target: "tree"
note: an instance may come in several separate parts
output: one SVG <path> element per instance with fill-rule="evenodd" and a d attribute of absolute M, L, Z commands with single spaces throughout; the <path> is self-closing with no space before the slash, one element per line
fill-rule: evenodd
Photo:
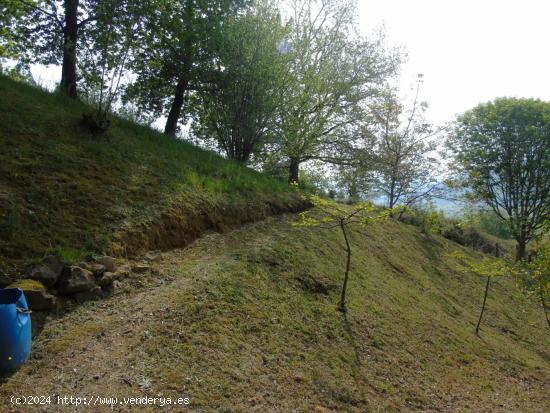
<path fill-rule="evenodd" d="M 370 152 L 371 161 L 367 168 L 363 168 L 363 173 L 371 176 L 370 190 L 383 194 L 390 209 L 398 204 L 409 205 L 427 197 L 437 189 L 437 179 L 438 159 L 434 156 L 438 145 L 433 138 L 439 131 L 426 121 L 423 115 L 427 107 L 426 103 L 419 101 L 419 93 L 423 75 L 419 75 L 415 96 L 410 110 L 405 111 L 404 105 L 399 102 L 396 91 L 390 89 L 386 92 L 370 106 L 369 121 L 370 126 L 365 133 L 374 135 L 374 146 L 365 149 Z"/>
<path fill-rule="evenodd" d="M 400 60 L 400 54 L 384 50 L 382 37 L 372 40 L 359 36 L 355 24 L 355 0 L 294 0 L 291 5 L 289 45 L 288 51 L 291 56 L 289 75 L 284 86 L 284 110 L 280 116 L 279 132 L 281 136 L 280 152 L 288 159 L 289 183 L 298 180 L 300 165 L 304 162 L 315 159 L 336 163 L 340 162 L 342 149 L 352 137 L 349 133 L 353 126 L 363 118 L 365 101 L 376 93 L 383 81 L 394 74 Z"/>
<path fill-rule="evenodd" d="M 517 260 L 524 260 L 526 256 L 526 247 L 550 216 L 550 104 L 534 99 L 499 98 L 492 102 L 480 105 L 459 117 L 453 132 L 448 141 L 448 146 L 455 158 L 455 167 L 463 177 L 463 185 L 471 189 L 471 196 L 489 205 L 497 215 L 508 223 L 511 232 L 517 242 Z"/>
<path fill-rule="evenodd" d="M 18 55 L 27 62 L 47 64 L 61 64 L 61 76 L 60 89 L 69 97 L 77 98 L 77 62 L 81 41 L 80 31 L 88 24 L 97 20 L 97 10 L 98 4 L 103 3 L 98 0 L 10 0 L 11 4 L 15 2 L 19 5 L 19 11 L 23 10 L 23 14 L 11 20 L 9 29 L 14 35 Z"/>
<path fill-rule="evenodd" d="M 25 16 L 26 6 L 18 0 L 3 0 L 0 4 L 0 59 L 5 58 L 12 58 L 17 57 L 18 53 L 17 48 L 17 33 L 18 21 Z"/>
<path fill-rule="evenodd" d="M 280 109 L 281 80 L 285 67 L 284 55 L 278 53 L 278 47 L 285 34 L 278 11 L 271 2 L 259 2 L 244 15 L 229 17 L 225 22 L 219 41 L 218 64 L 222 69 L 218 74 L 211 87 L 201 89 L 195 94 L 194 105 L 194 116 L 197 120 L 193 124 L 194 132 L 204 141 L 214 141 L 224 151 L 228 158 L 245 163 L 249 161 L 252 154 L 257 153 L 273 134 L 278 113 Z"/>
<path fill-rule="evenodd" d="M 502 259 L 500 257 L 500 249 L 499 244 L 496 244 L 496 249 L 495 258 L 489 257 L 485 257 L 480 261 L 474 261 L 459 253 L 452 254 L 454 258 L 465 262 L 464 270 L 472 272 L 482 277 L 486 277 L 486 280 L 482 305 L 475 331 L 476 335 L 479 335 L 480 326 L 482 321 L 486 306 L 491 280 L 497 277 L 515 274 L 515 270 Z"/>
<path fill-rule="evenodd" d="M 93 110 L 83 114 L 83 124 L 98 134 L 106 131 L 109 126 L 109 120 L 108 116 L 114 104 L 118 100 L 122 79 L 128 68 L 128 63 L 136 48 L 136 39 L 134 34 L 140 27 L 144 10 L 137 3 L 130 0 L 119 0 L 115 2 L 102 2 L 98 7 L 98 17 L 95 24 L 87 27 L 80 68 L 83 80 L 82 94 L 90 104 L 94 106 Z"/>
<path fill-rule="evenodd" d="M 548 326 L 550 327 L 550 246 L 550 241 L 547 239 L 540 243 L 539 247 L 529 263 L 526 265 L 530 276 L 530 290 L 536 292 L 540 299 L 541 306 L 544 312 Z"/>
<path fill-rule="evenodd" d="M 376 222 L 386 219 L 389 215 L 390 210 L 378 210 L 372 203 L 366 202 L 359 203 L 351 207 L 347 206 L 316 196 L 311 196 L 310 199 L 316 209 L 300 213 L 301 221 L 296 225 L 305 226 L 317 226 L 325 229 L 340 228 L 342 232 L 346 254 L 346 262 L 343 281 L 338 308 L 339 312 L 347 312 L 346 301 L 347 289 L 351 264 L 352 252 L 350 236 L 349 234 L 350 226 L 366 227 Z"/>
<path fill-rule="evenodd" d="M 134 100 L 142 110 L 157 116 L 166 114 L 167 118 L 164 130 L 167 135 L 175 136 L 182 116 L 188 114 L 184 106 L 185 100 L 190 91 L 196 90 L 211 82 L 217 68 L 215 51 L 219 33 L 227 17 L 236 15 L 250 1 L 246 0 L 153 0 L 147 4 L 153 12 L 148 15 L 142 32 L 135 33 L 142 48 L 133 61 L 132 68 L 136 75 L 135 83 L 126 91 L 126 100 Z"/>

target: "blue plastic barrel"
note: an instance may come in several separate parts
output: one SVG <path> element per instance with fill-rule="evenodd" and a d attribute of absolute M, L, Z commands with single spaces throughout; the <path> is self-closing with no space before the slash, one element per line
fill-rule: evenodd
<path fill-rule="evenodd" d="M 31 321 L 30 312 L 23 291 L 18 288 L 10 288 L 8 289 L 0 289 L 0 375 L 7 375 L 16 371 L 29 357 L 31 350 Z"/>

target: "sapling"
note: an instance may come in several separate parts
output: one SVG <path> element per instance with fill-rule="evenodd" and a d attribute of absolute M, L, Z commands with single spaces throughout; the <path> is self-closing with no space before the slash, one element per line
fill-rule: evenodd
<path fill-rule="evenodd" d="M 342 231 L 344 242 L 344 248 L 346 252 L 346 262 L 343 282 L 338 309 L 340 312 L 347 312 L 346 301 L 346 296 L 351 264 L 352 251 L 349 232 L 352 227 L 364 228 L 376 222 L 387 219 L 390 215 L 390 209 L 385 209 L 381 210 L 369 202 L 361 202 L 351 206 L 340 204 L 334 201 L 316 196 L 312 196 L 310 199 L 315 209 L 301 213 L 301 221 L 295 225 L 304 226 L 315 226 L 326 229 L 330 229 L 339 227 Z"/>
<path fill-rule="evenodd" d="M 540 244 L 539 247 L 527 266 L 532 283 L 535 291 L 538 293 L 548 326 L 550 327 L 550 305 L 548 302 L 550 298 L 550 240 Z"/>
<path fill-rule="evenodd" d="M 489 290 L 491 282 L 494 278 L 506 275 L 512 275 L 515 273 L 513 268 L 504 260 L 500 258 L 501 253 L 499 244 L 496 244 L 496 248 L 495 257 L 485 257 L 480 261 L 475 262 L 464 255 L 459 253 L 453 254 L 454 257 L 465 261 L 465 270 L 472 272 L 482 277 L 486 277 L 485 288 L 483 302 L 477 324 L 476 325 L 475 333 L 479 336 L 480 327 L 486 307 Z"/>

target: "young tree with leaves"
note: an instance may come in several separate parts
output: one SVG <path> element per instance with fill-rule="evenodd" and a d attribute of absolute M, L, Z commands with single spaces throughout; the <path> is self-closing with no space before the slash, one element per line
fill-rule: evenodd
<path fill-rule="evenodd" d="M 364 228 L 376 222 L 386 219 L 389 216 L 390 210 L 378 210 L 372 203 L 366 202 L 362 202 L 357 204 L 352 207 L 337 203 L 333 201 L 316 196 L 312 196 L 311 199 L 315 209 L 300 213 L 301 221 L 296 225 L 305 226 L 317 226 L 325 229 L 340 228 L 343 236 L 346 254 L 346 263 L 338 310 L 343 312 L 347 312 L 346 301 L 347 289 L 351 264 L 352 252 L 350 236 L 350 229 L 356 225 L 360 228 Z"/>
<path fill-rule="evenodd" d="M 537 250 L 531 260 L 527 265 L 531 290 L 536 292 L 540 299 L 541 306 L 544 312 L 548 326 L 550 327 L 550 241 L 547 238 L 539 243 Z"/>
<path fill-rule="evenodd" d="M 289 171 L 289 182 L 297 181 L 301 163 L 311 160 L 319 160 L 336 163 L 342 161 L 342 150 L 352 138 L 349 133 L 353 126 L 364 117 L 364 103 L 378 91 L 385 80 L 395 74 L 400 58 L 398 53 L 388 52 L 384 49 L 382 37 L 372 40 L 359 36 L 355 21 L 356 4 L 354 0 L 293 0 L 290 6 L 291 14 L 288 52 L 291 56 L 289 75 L 285 83 L 284 110 L 280 116 L 279 132 L 281 136 L 280 152 L 288 159 Z"/>
<path fill-rule="evenodd" d="M 415 96 L 411 108 L 407 111 L 402 103 L 398 100 L 396 91 L 389 90 L 382 94 L 369 108 L 370 126 L 367 130 L 367 134 L 373 134 L 375 143 L 371 148 L 366 149 L 371 155 L 371 163 L 363 172 L 371 176 L 371 190 L 383 194 L 386 199 L 389 208 L 393 208 L 398 204 L 409 205 L 429 197 L 437 188 L 437 180 L 438 160 L 436 156 L 437 144 L 433 137 L 440 132 L 424 119 L 424 113 L 428 104 L 419 101 L 419 93 L 423 75 L 419 75 Z"/>
<path fill-rule="evenodd" d="M 257 1 L 255 6 L 244 14 L 227 18 L 221 32 L 217 57 L 220 70 L 211 87 L 202 88 L 194 95 L 193 104 L 195 121 L 193 127 L 195 135 L 207 142 L 214 141 L 217 147 L 223 151 L 228 158 L 247 163 L 253 154 L 257 154 L 266 142 L 273 139 L 277 117 L 280 110 L 282 77 L 285 70 L 285 56 L 278 51 L 279 44 L 285 36 L 285 29 L 281 21 L 278 9 L 269 1 Z"/>
<path fill-rule="evenodd" d="M 456 169 L 463 177 L 462 183 L 464 187 L 471 190 L 472 197 L 489 205 L 497 215 L 508 223 L 512 234 L 517 242 L 517 260 L 525 260 L 527 244 L 536 236 L 546 220 L 550 219 L 550 103 L 532 99 L 500 98 L 492 102 L 482 104 L 467 112 L 458 118 L 453 132 L 448 141 L 448 146 L 454 156 Z"/>
<path fill-rule="evenodd" d="M 136 51 L 137 45 L 135 32 L 141 29 L 146 9 L 142 8 L 139 3 L 131 0 L 104 1 L 97 7 L 98 17 L 93 25 L 86 28 L 80 61 L 79 69 L 83 79 L 82 94 L 90 104 L 94 106 L 94 110 L 84 114 L 83 123 L 96 133 L 104 133 L 109 126 L 109 115 L 120 94 L 123 78 L 129 68 L 129 62 Z"/>
<path fill-rule="evenodd" d="M 463 270 L 472 272 L 475 274 L 486 278 L 483 301 L 479 317 L 476 326 L 475 333 L 479 336 L 480 327 L 486 307 L 487 299 L 489 291 L 491 280 L 503 276 L 516 274 L 515 270 L 504 260 L 500 258 L 501 254 L 500 248 L 498 244 L 496 244 L 496 257 L 485 257 L 480 261 L 475 261 L 466 257 L 464 254 L 460 253 L 453 254 L 453 258 L 458 259 L 464 262 Z"/>

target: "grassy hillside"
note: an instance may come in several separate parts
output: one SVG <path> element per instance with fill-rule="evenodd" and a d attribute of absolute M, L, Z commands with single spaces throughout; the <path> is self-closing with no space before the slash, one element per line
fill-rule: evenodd
<path fill-rule="evenodd" d="M 293 226 L 294 215 L 248 225 L 225 234 L 210 234 L 184 249 L 166 253 L 148 277 L 136 275 L 125 281 L 118 294 L 103 302 L 86 304 L 60 319 L 51 321 L 35 342 L 33 360 L 0 388 L 0 402 L 12 394 L 65 394 L 113 397 L 155 395 L 190 397 L 192 412 L 507 412 L 546 412 L 550 410 L 550 336 L 540 307 L 527 299 L 508 277 L 493 283 L 480 339 L 473 334 L 483 294 L 484 279 L 459 271 L 458 251 L 475 258 L 481 256 L 438 236 L 426 236 L 412 226 L 392 221 L 351 235 L 354 252 L 349 290 L 349 310 L 346 317 L 336 310 L 344 262 L 341 234 L 337 231 Z M 141 411 L 156 411 L 157 407 L 141 407 Z"/>
<path fill-rule="evenodd" d="M 95 137 L 78 125 L 84 108 L 82 104 L 0 77 L 0 273 L 13 272 L 13 265 L 22 263 L 50 252 L 58 252 L 70 261 L 77 261 L 87 255 L 111 251 L 116 254 L 135 253 L 143 250 L 183 245 L 208 228 L 226 228 L 238 223 L 263 218 L 268 214 L 301 208 L 300 201 L 287 185 L 181 141 L 176 141 L 151 130 L 119 119 L 105 137 Z"/>

